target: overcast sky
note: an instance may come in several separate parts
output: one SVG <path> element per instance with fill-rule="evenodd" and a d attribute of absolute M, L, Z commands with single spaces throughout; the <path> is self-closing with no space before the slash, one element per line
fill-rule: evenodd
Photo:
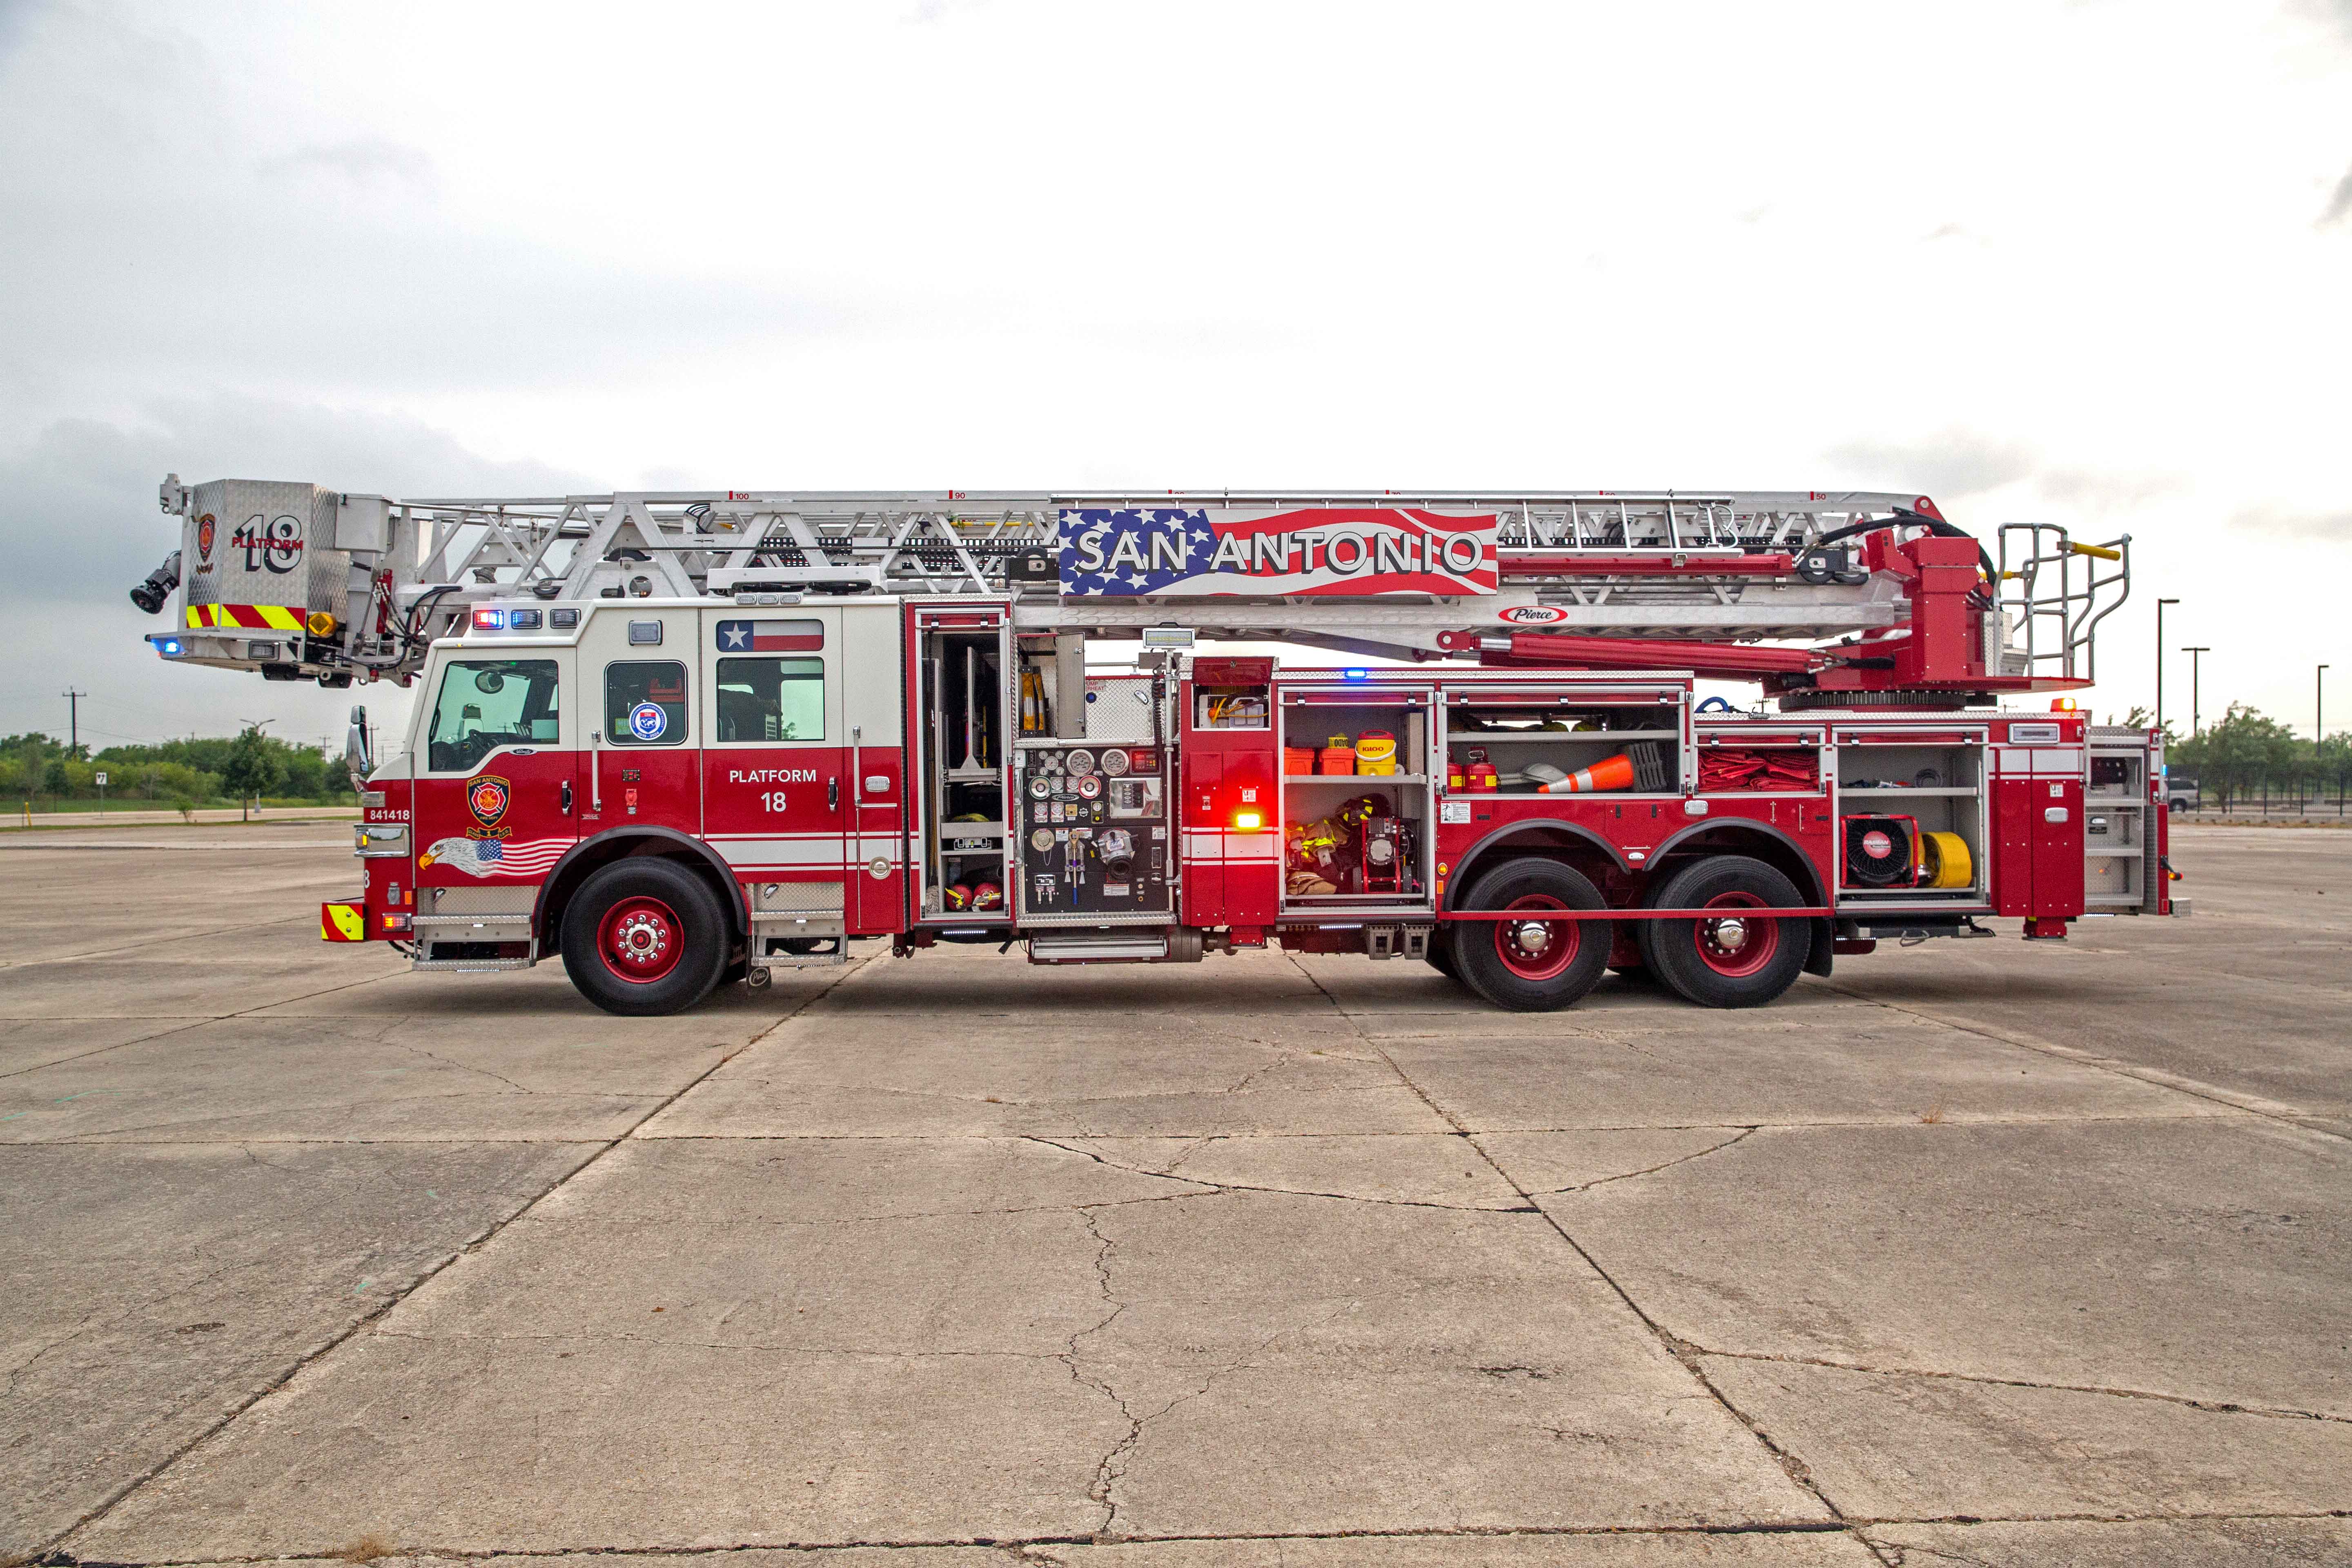
<path fill-rule="evenodd" d="M 2205 643 L 2204 712 L 2242 697 L 2309 731 L 2315 663 L 2336 663 L 2333 729 L 2352 725 L 2352 1 L 1812 5 L 1068 4 L 924 0 L 798 6 L 55 5 L 0 0 L 0 599 L 14 641 L 0 663 L 0 731 L 65 728 L 64 687 L 87 688 L 86 740 L 221 731 L 266 715 L 295 739 L 336 733 L 352 696 L 158 664 L 124 592 L 178 542 L 152 497 L 165 470 L 408 494 L 639 487 L 1877 488 L 1929 493 L 1964 527 L 2039 519 L 2135 539 L 2137 590 L 2103 630 L 2099 712 L 2151 700 L 2154 598 L 2171 595 L 2167 644 Z M 2167 711 L 2188 722 L 2189 660 L 2168 671 Z"/>

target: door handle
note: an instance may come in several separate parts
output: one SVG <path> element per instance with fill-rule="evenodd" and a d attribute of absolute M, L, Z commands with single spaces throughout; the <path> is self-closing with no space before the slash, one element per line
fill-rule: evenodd
<path fill-rule="evenodd" d="M 828 803 L 829 810 L 838 811 L 839 779 L 836 775 L 828 780 Z"/>
<path fill-rule="evenodd" d="M 572 808 L 572 786 L 569 779 L 561 783 L 561 809 L 566 815 L 571 815 Z"/>

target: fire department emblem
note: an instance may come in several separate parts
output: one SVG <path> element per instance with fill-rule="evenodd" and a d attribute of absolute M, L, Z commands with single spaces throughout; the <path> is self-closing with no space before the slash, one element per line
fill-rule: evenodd
<path fill-rule="evenodd" d="M 208 512 L 201 515 L 198 521 L 196 535 L 197 551 L 200 562 L 209 563 L 216 536 L 216 516 Z"/>
<path fill-rule="evenodd" d="M 467 788 L 467 805 L 483 830 L 494 829 L 508 809 L 510 799 L 509 782 L 500 776 L 485 775 L 473 780 Z"/>

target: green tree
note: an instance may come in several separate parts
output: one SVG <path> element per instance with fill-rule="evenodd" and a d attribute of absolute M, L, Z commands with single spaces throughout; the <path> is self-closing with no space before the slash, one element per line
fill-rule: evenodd
<path fill-rule="evenodd" d="M 2184 771 L 2198 778 L 2200 788 L 2219 794 L 2225 810 L 2232 799 L 2262 785 L 2284 783 L 2294 778 L 2304 747 L 2285 726 L 2242 703 L 2231 703 L 2222 719 L 2180 745 L 2173 761 Z"/>
<path fill-rule="evenodd" d="M 222 784 L 237 797 L 248 821 L 250 802 L 270 792 L 283 775 L 283 764 L 257 726 L 248 726 L 230 743 L 219 772 Z"/>
<path fill-rule="evenodd" d="M 2317 778 L 2323 791 L 2332 786 L 2341 813 L 2348 788 L 2352 788 L 2352 732 L 2339 731 L 2318 743 L 2315 750 L 2315 762 Z"/>

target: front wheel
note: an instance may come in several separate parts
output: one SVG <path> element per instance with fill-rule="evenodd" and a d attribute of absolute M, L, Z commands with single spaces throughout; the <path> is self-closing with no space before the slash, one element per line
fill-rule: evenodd
<path fill-rule="evenodd" d="M 1454 922 L 1452 952 L 1461 982 L 1492 1005 L 1513 1011 L 1547 1011 L 1570 1005 L 1591 990 L 1605 967 L 1612 947 L 1612 922 L 1605 921 L 1545 921 L 1545 911 L 1599 910 L 1607 906 L 1595 886 L 1579 871 L 1559 862 L 1533 858 L 1510 861 L 1478 879 L 1458 906 L 1465 910 L 1508 910 L 1512 919 Z"/>
<path fill-rule="evenodd" d="M 1776 999 L 1795 983 L 1811 952 L 1812 924 L 1808 917 L 1774 917 L 1760 911 L 1802 906 L 1802 897 L 1784 873 L 1748 857 L 1718 855 L 1690 864 L 1670 877 L 1654 902 L 1658 908 L 1720 910 L 1723 913 L 1702 919 L 1644 921 L 1642 938 L 1645 965 L 1663 982 L 1691 1003 L 1716 1007 L 1758 1006 Z"/>
<path fill-rule="evenodd" d="M 679 1012 L 700 1002 L 719 983 L 730 957 L 727 919 L 718 898 L 701 879 L 671 860 L 637 856 L 595 871 L 572 899 L 563 919 L 561 940 L 565 968 L 576 989 L 600 1009 L 621 1016 L 658 1016 Z"/>

